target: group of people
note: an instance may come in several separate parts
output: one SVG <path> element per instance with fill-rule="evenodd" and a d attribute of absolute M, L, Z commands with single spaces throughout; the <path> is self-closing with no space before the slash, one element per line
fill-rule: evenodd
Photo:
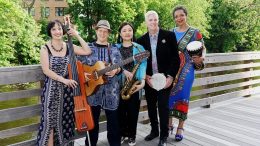
<path fill-rule="evenodd" d="M 117 44 L 113 45 L 108 42 L 108 38 L 111 31 L 110 23 L 106 20 L 100 20 L 95 27 L 96 35 L 96 42 L 86 43 L 73 28 L 66 30 L 61 22 L 57 20 L 50 22 L 47 27 L 47 32 L 51 39 L 41 48 L 40 55 L 40 60 L 43 72 L 46 76 L 41 96 L 42 112 L 37 140 L 37 145 L 42 146 L 46 145 L 50 146 L 55 145 L 74 145 L 70 140 L 74 135 L 75 126 L 73 94 L 72 93 L 74 88 L 78 88 L 78 83 L 74 80 L 68 78 L 68 65 L 70 61 L 70 51 L 74 51 L 63 41 L 63 35 L 67 33 L 70 36 L 77 38 L 81 46 L 72 45 L 78 60 L 87 65 L 93 65 L 98 61 L 104 61 L 109 64 L 117 64 L 126 59 L 146 50 L 150 52 L 150 57 L 139 61 L 135 61 L 113 70 L 105 73 L 107 82 L 99 87 L 95 93 L 87 97 L 87 101 L 91 108 L 94 121 L 94 129 L 89 131 L 89 137 L 86 137 L 86 145 L 96 146 L 98 141 L 99 127 L 99 119 L 101 110 L 104 110 L 107 120 L 107 137 L 110 146 L 118 146 L 127 141 L 130 146 L 136 145 L 136 136 L 138 117 L 140 105 L 141 89 L 144 88 L 146 101 L 147 101 L 148 113 L 151 125 L 151 132 L 144 138 L 147 142 L 159 136 L 159 142 L 158 146 L 166 146 L 168 134 L 173 130 L 172 116 L 178 118 L 179 122 L 175 137 L 176 141 L 181 141 L 183 138 L 183 130 L 184 122 L 187 118 L 190 93 L 194 77 L 194 70 L 199 70 L 205 56 L 205 50 L 202 56 L 189 56 L 186 47 L 188 43 L 195 40 L 203 42 L 201 33 L 196 29 L 189 26 L 187 22 L 187 11 L 183 6 L 178 6 L 173 11 L 173 18 L 178 26 L 170 31 L 159 28 L 159 15 L 154 11 L 148 11 L 145 15 L 145 21 L 148 32 L 136 40 L 135 35 L 135 30 L 132 24 L 127 22 L 122 23 L 118 30 L 118 35 Z M 120 92 L 125 82 L 134 79 L 140 82 L 134 86 L 131 97 L 127 100 L 122 100 Z M 164 88 L 158 91 L 153 88 L 152 76 L 157 73 L 161 73 L 165 75 L 166 79 L 166 83 Z M 132 69 L 139 65 L 134 74 Z M 157 114 L 157 108 L 159 115 L 159 121 Z"/>

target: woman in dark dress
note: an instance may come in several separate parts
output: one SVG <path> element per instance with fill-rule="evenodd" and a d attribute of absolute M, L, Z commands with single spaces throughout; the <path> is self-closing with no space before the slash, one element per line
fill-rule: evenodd
<path fill-rule="evenodd" d="M 69 50 L 66 43 L 63 40 L 63 36 L 65 32 L 63 25 L 59 20 L 50 21 L 47 27 L 47 32 L 50 39 L 41 49 L 40 54 L 40 60 L 43 72 L 45 75 L 45 79 L 43 89 L 41 96 L 42 112 L 40 121 L 40 125 L 37 138 L 37 145 L 40 146 L 67 145 L 68 141 L 74 134 L 74 128 L 75 130 L 74 121 L 74 106 L 72 90 L 73 88 L 77 87 L 78 83 L 74 80 L 68 79 L 68 65 L 70 60 L 69 55 L 70 48 Z M 74 50 L 75 54 L 82 55 L 87 55 L 91 53 L 91 51 L 87 44 L 79 35 L 74 29 L 70 28 L 70 29 L 67 33 L 72 36 L 76 37 L 80 43 L 82 47 L 74 45 Z"/>

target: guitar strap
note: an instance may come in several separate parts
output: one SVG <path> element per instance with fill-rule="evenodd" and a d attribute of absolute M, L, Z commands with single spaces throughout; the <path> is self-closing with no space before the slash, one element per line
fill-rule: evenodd
<path fill-rule="evenodd" d="M 108 45 L 108 55 L 109 63 L 113 64 L 112 63 L 111 56 L 110 57 L 111 52 L 110 54 L 111 49 L 111 45 L 109 43 Z"/>
<path fill-rule="evenodd" d="M 135 46 L 138 50 L 140 54 L 142 52 L 138 45 L 135 45 Z M 141 61 L 140 60 L 140 62 L 141 62 Z"/>
<path fill-rule="evenodd" d="M 184 51 L 184 50 L 189 42 L 191 38 L 195 32 L 195 29 L 191 27 L 189 27 L 189 28 L 183 36 L 178 42 L 178 48 L 180 51 Z"/>

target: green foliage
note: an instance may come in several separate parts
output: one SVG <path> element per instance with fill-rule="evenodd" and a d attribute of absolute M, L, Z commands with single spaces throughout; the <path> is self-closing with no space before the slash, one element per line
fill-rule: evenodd
<path fill-rule="evenodd" d="M 95 33 L 93 29 L 93 25 L 99 21 L 101 19 L 107 19 L 110 23 L 112 30 L 112 31 L 111 40 L 115 40 L 117 32 L 117 30 L 120 24 L 125 21 L 131 22 L 135 22 L 133 23 L 135 27 L 139 26 L 143 21 L 142 16 L 144 11 L 145 5 L 144 1 L 142 0 L 94 0 L 96 1 L 90 0 L 86 0 L 84 1 L 80 1 L 83 3 L 75 2 L 71 1 L 70 6 L 70 10 L 68 11 L 72 14 L 74 22 L 78 25 L 80 31 L 81 30 L 82 30 L 81 34 L 86 34 L 85 39 L 86 37 L 88 41 L 91 41 L 95 39 Z"/>
<path fill-rule="evenodd" d="M 39 26 L 40 24 L 40 33 L 42 38 L 46 41 L 50 38 L 49 37 L 47 34 L 47 28 L 46 30 L 49 21 L 45 18 L 40 19 L 37 23 Z"/>
<path fill-rule="evenodd" d="M 205 41 L 209 47 L 207 49 L 211 52 L 223 52 L 240 51 L 259 50 L 260 35 L 259 34 L 260 29 L 259 18 L 259 1 L 257 4 L 257 0 L 246 0 L 242 1 L 238 0 L 213 0 L 212 15 L 211 14 L 212 20 L 210 24 L 212 28 L 209 30 L 210 34 L 210 39 Z"/>
<path fill-rule="evenodd" d="M 192 1 L 186 0 L 169 0 L 165 1 L 151 0 L 98 0 L 94 1 L 90 0 L 82 1 L 73 1 L 71 0 L 69 13 L 72 13 L 75 21 L 79 27 L 79 30 L 82 30 L 81 34 L 88 34 L 84 37 L 89 41 L 94 40 L 95 36 L 93 26 L 98 20 L 103 19 L 107 19 L 111 24 L 113 30 L 112 33 L 111 40 L 115 40 L 117 29 L 122 22 L 127 21 L 132 22 L 137 31 L 136 35 L 139 36 L 147 31 L 144 21 L 144 15 L 146 11 L 151 10 L 155 10 L 159 15 L 160 22 L 160 26 L 165 29 L 172 29 L 174 25 L 172 14 L 172 10 L 177 4 L 181 4 L 186 6 L 190 12 L 190 23 L 191 25 L 200 29 L 204 35 L 208 36 L 207 28 L 209 27 L 208 22 L 209 22 L 208 17 L 206 11 L 210 7 L 210 3 L 206 0 L 196 0 Z"/>
<path fill-rule="evenodd" d="M 0 66 L 8 66 L 20 64 L 33 64 L 38 63 L 39 59 L 39 46 L 43 43 L 42 39 L 38 37 L 39 29 L 36 24 L 32 17 L 28 16 L 28 14 L 21 8 L 19 4 L 9 0 L 0 0 L 0 14 L 1 12 L 0 19 Z"/>

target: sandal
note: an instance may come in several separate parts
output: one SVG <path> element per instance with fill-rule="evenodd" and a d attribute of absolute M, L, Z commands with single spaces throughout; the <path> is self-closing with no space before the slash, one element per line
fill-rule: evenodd
<path fill-rule="evenodd" d="M 183 139 L 183 134 L 181 133 L 182 134 L 177 134 L 176 132 L 175 139 L 175 140 L 179 142 L 180 141 Z M 182 130 L 183 133 L 184 129 L 182 128 L 177 128 L 177 133 L 178 131 L 178 130 Z"/>

